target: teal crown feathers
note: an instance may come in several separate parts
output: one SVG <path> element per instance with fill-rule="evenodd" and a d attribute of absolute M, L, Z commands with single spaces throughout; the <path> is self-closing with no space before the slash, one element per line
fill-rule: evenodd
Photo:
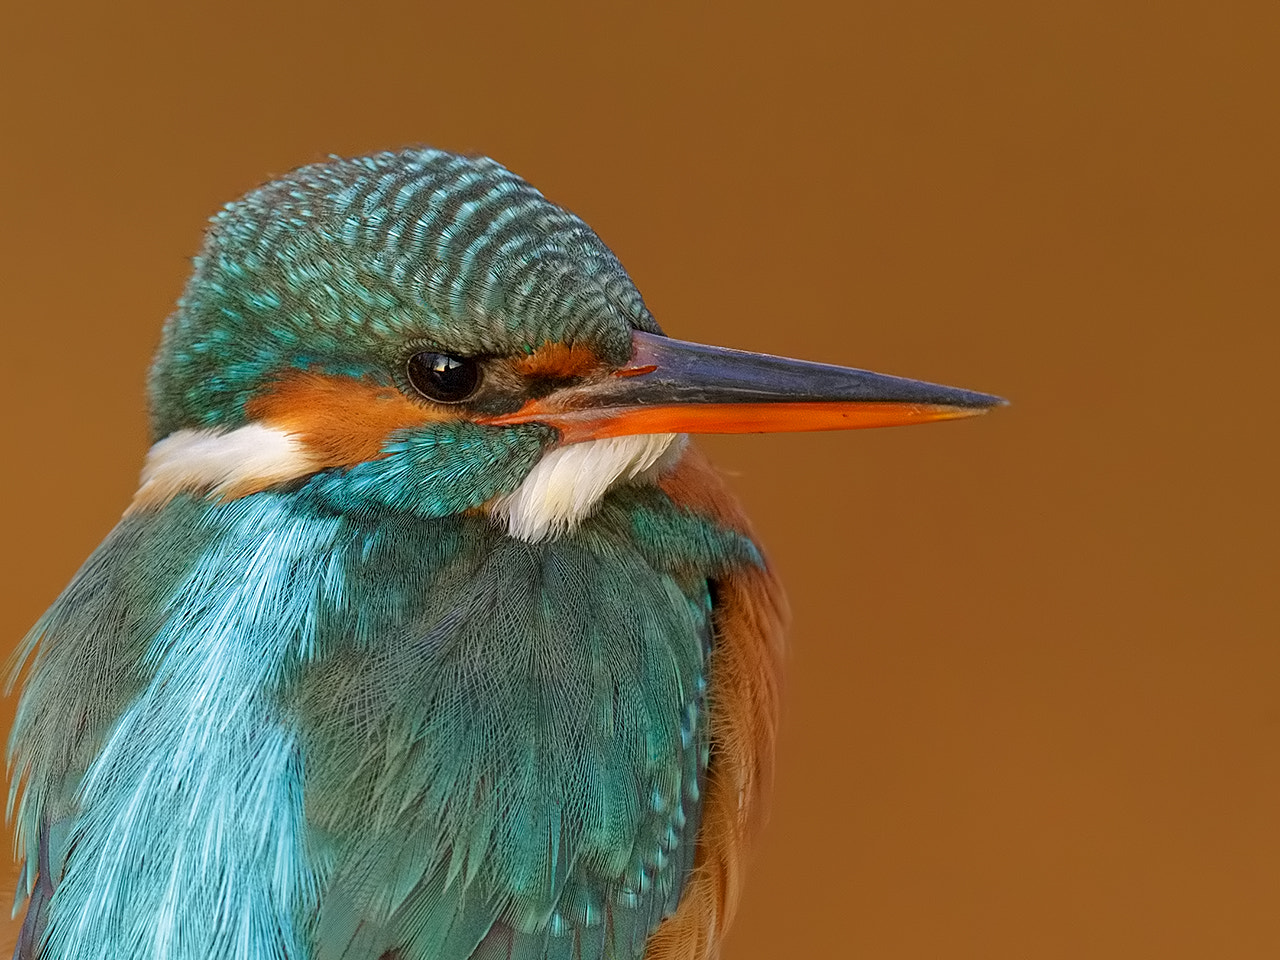
<path fill-rule="evenodd" d="M 184 427 L 240 426 L 251 389 L 282 368 L 301 365 L 337 373 L 394 380 L 408 341 L 474 356 L 510 352 L 514 340 L 528 350 L 547 342 L 588 342 L 602 358 L 619 364 L 628 356 L 631 329 L 659 330 L 627 272 L 589 226 L 496 162 L 423 148 L 348 159 L 337 158 L 301 168 L 228 205 L 215 217 L 178 309 L 168 322 L 150 383 L 153 434 L 157 439 Z"/>

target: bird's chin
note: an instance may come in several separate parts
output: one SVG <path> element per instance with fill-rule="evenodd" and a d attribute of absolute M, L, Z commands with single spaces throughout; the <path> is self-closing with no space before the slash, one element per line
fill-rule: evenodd
<path fill-rule="evenodd" d="M 667 433 L 631 435 L 566 444 L 549 450 L 535 465 L 516 489 L 493 500 L 489 506 L 489 514 L 505 528 L 511 536 L 529 542 L 535 542 L 559 536 L 573 529 L 592 513 L 610 490 L 622 484 L 652 482 L 676 465 L 687 445 L 688 435 Z"/>

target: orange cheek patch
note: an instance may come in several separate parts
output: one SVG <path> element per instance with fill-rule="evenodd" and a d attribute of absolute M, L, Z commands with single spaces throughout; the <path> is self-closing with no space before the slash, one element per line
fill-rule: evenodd
<path fill-rule="evenodd" d="M 452 418 L 414 403 L 396 389 L 353 378 L 299 372 L 282 377 L 266 392 L 256 397 L 245 406 L 249 418 L 298 436 L 307 446 L 321 468 L 347 466 L 380 458 L 389 435 L 396 431 Z"/>
<path fill-rule="evenodd" d="M 517 360 L 514 365 L 516 371 L 522 376 L 540 378 L 566 379 L 585 376 L 598 368 L 601 362 L 597 354 L 589 347 L 579 344 L 569 346 L 562 343 L 549 343 L 539 348 L 531 354 Z"/>

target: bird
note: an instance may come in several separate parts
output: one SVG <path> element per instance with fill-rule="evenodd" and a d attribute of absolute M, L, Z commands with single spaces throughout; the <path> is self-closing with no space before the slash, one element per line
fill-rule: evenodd
<path fill-rule="evenodd" d="M 586 223 L 492 159 L 417 147 L 311 163 L 255 189 L 214 215 L 180 301 L 165 323 L 148 382 L 152 440 L 132 503 L 18 648 L 10 684 L 22 686 L 8 749 L 11 806 L 21 861 L 17 960 L 696 960 L 715 957 L 732 920 L 772 779 L 786 613 L 784 594 L 743 511 L 689 434 L 849 429 L 967 418 L 1004 402 L 991 395 L 848 368 L 680 341 L 665 336 L 621 262 Z"/>

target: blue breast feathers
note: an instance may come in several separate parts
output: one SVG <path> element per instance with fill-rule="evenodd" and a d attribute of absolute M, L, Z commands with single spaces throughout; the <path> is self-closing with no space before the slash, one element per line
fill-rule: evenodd
<path fill-rule="evenodd" d="M 509 539 L 481 516 L 423 520 L 401 515 L 343 514 L 305 488 L 216 504 L 180 497 L 153 514 L 133 514 L 106 540 L 32 634 L 39 643 L 10 750 L 26 786 L 19 814 L 32 878 L 43 857 L 56 890 L 47 904 L 46 957 L 83 960 L 329 958 L 554 958 L 641 957 L 648 933 L 676 904 L 692 862 L 708 748 L 706 672 L 711 642 L 709 579 L 728 564 L 757 562 L 751 543 L 681 512 L 655 489 L 619 490 L 574 535 L 534 545 Z"/>

